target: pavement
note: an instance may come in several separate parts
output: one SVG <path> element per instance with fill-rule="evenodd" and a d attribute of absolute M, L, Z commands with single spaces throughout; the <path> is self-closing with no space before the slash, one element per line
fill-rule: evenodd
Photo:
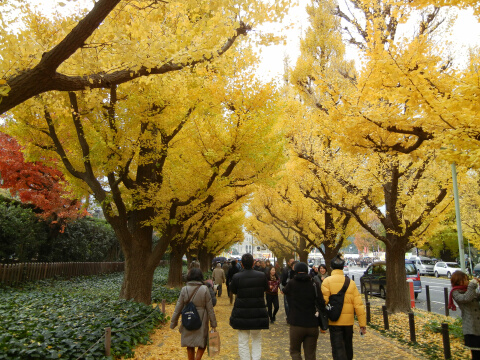
<path fill-rule="evenodd" d="M 370 360 L 374 359 L 379 360 L 387 360 L 426 359 L 421 355 L 415 352 L 407 345 L 402 345 L 395 341 L 385 337 L 367 326 L 367 334 L 362 337 L 359 331 L 359 326 L 356 322 L 354 328 L 353 347 L 355 360 Z M 288 334 L 289 330 L 283 306 L 283 298 L 280 294 L 280 309 L 277 315 L 277 321 L 271 325 L 269 330 L 262 331 L 262 360 L 285 359 L 290 359 L 288 348 L 289 344 Z M 332 359 L 330 340 L 328 329 L 326 333 L 320 333 L 317 343 L 317 355 L 316 359 Z"/>

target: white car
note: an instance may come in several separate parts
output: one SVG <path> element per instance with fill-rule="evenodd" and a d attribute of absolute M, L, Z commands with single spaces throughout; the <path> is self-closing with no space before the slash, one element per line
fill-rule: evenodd
<path fill-rule="evenodd" d="M 434 271 L 435 277 L 444 276 L 448 278 L 450 278 L 452 274 L 456 271 L 461 269 L 460 265 L 454 262 L 446 262 L 440 261 L 436 263 L 434 267 Z"/>

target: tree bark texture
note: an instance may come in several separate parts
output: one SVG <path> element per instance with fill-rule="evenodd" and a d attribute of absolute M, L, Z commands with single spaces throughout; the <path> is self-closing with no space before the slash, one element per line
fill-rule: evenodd
<path fill-rule="evenodd" d="M 387 242 L 386 243 L 386 256 L 387 270 L 386 274 L 387 292 L 386 305 L 388 313 L 409 312 L 410 310 L 410 304 L 409 291 L 406 280 L 405 259 L 406 246 L 407 242 L 405 239 L 397 239 Z"/>
<path fill-rule="evenodd" d="M 184 247 L 180 246 L 176 246 L 172 243 L 171 246 L 172 250 L 170 254 L 170 260 L 169 271 L 168 275 L 167 286 L 172 287 L 181 287 L 183 284 L 182 274 L 183 268 L 183 262 L 182 258 L 185 252 Z"/>

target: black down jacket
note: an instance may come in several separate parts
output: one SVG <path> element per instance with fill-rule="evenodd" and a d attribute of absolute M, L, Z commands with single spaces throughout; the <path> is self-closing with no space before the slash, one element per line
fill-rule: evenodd
<path fill-rule="evenodd" d="M 263 272 L 252 270 L 243 270 L 233 276 L 230 286 L 230 291 L 236 294 L 236 298 L 230 319 L 230 324 L 232 328 L 239 330 L 244 330 L 269 329 L 269 319 L 264 298 L 264 294 L 268 287 L 268 283 L 267 278 Z"/>

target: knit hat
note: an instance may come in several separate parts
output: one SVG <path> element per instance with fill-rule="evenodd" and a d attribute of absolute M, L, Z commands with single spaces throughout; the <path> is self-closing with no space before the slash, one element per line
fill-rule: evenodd
<path fill-rule="evenodd" d="M 308 266 L 307 264 L 302 262 L 297 262 L 294 267 L 294 271 L 297 273 L 303 272 L 304 273 L 308 273 Z"/>
<path fill-rule="evenodd" d="M 344 259 L 343 258 L 340 254 L 337 254 L 331 261 L 331 268 L 334 269 L 339 269 L 343 270 L 345 263 Z"/>

